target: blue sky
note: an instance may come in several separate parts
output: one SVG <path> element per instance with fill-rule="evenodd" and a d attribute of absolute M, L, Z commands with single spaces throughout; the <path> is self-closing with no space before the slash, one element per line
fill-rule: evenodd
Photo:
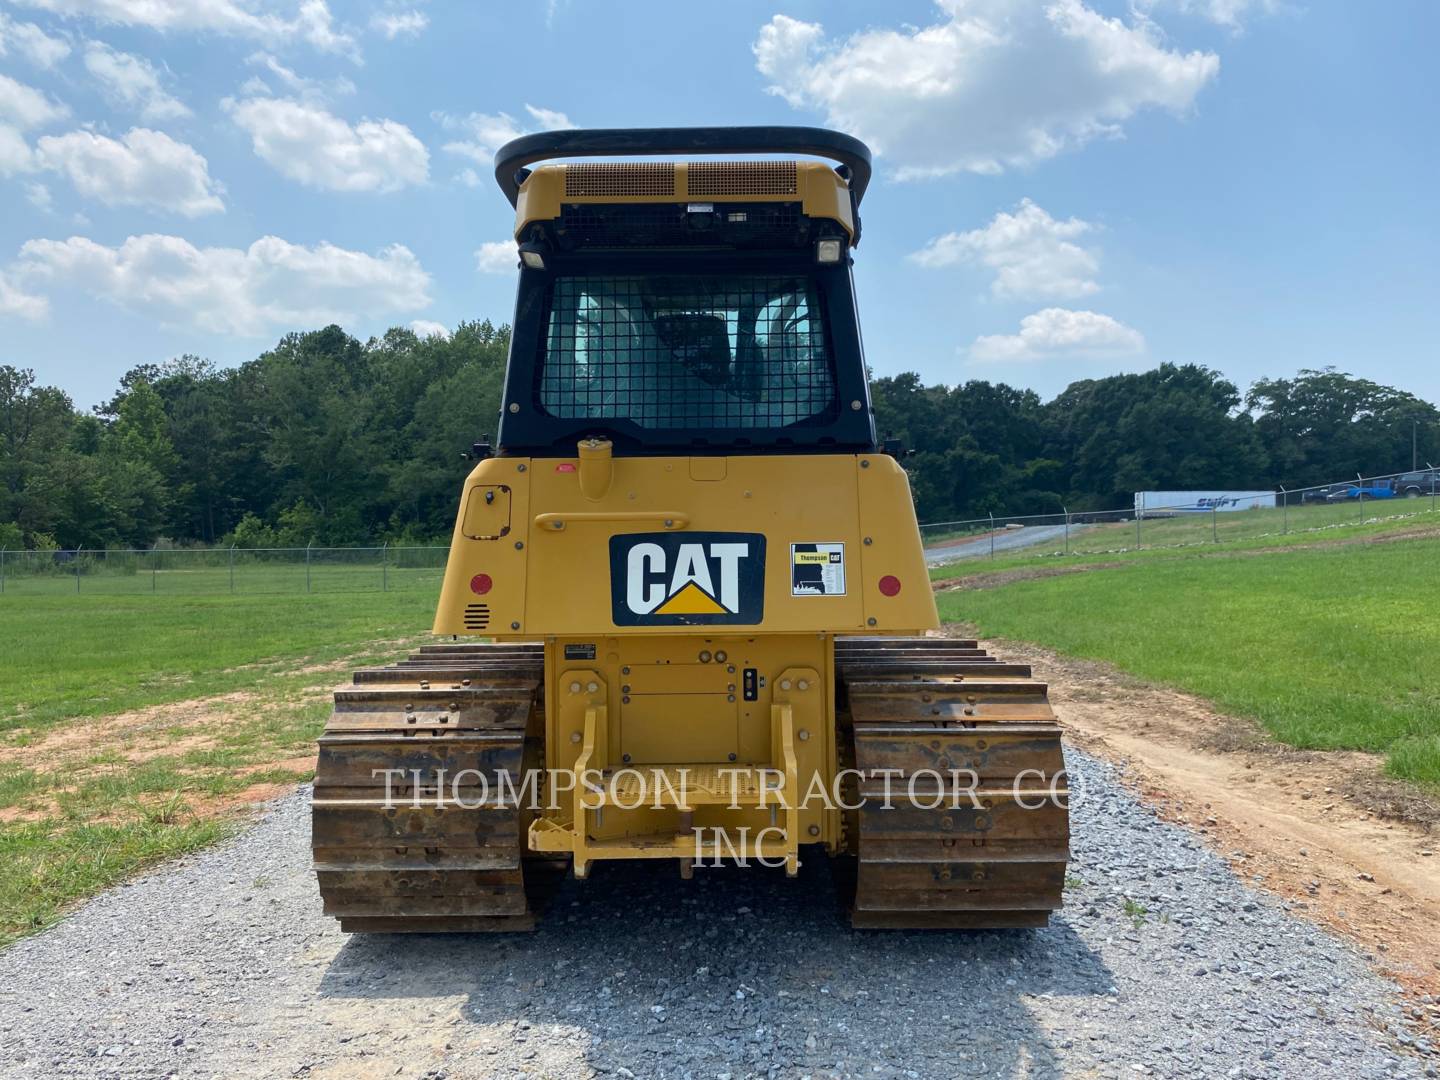
<path fill-rule="evenodd" d="M 875 4 L 732 0 L 710 5 L 639 2 L 421 3 L 411 0 L 0 0 L 0 362 L 29 367 L 87 407 L 105 399 L 128 367 L 190 351 L 230 365 L 255 356 L 285 332 L 337 321 L 361 337 L 409 323 L 429 332 L 472 317 L 508 321 L 513 299 L 508 205 L 490 180 L 489 155 L 506 136 L 542 127 L 827 122 L 868 139 L 878 154 L 856 266 L 868 356 L 877 374 L 916 370 L 928 381 L 999 380 L 1053 395 L 1072 380 L 1174 361 L 1210 364 L 1239 383 L 1330 364 L 1440 401 L 1436 101 L 1440 101 L 1440 4 L 1278 0 L 953 0 Z"/>

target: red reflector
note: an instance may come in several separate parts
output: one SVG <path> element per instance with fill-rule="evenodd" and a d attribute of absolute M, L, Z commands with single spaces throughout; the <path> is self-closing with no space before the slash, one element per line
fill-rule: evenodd
<path fill-rule="evenodd" d="M 892 597 L 898 594 L 901 590 L 901 583 L 899 579 L 892 575 L 885 575 L 879 580 L 878 585 L 879 591 L 885 596 Z"/>
<path fill-rule="evenodd" d="M 577 471 L 575 464 L 567 462 L 562 462 L 555 467 L 555 472 L 560 473 L 573 473 Z"/>
<path fill-rule="evenodd" d="M 492 578 L 487 574 L 481 573 L 472 577 L 470 581 L 470 588 L 472 592 L 478 595 L 485 595 L 491 590 L 493 583 Z"/>

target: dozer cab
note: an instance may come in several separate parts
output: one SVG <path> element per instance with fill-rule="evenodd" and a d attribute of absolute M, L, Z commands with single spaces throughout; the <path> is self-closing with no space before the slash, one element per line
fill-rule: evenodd
<path fill-rule="evenodd" d="M 1060 732 L 1042 684 L 967 640 L 926 634 L 939 626 L 906 474 L 876 439 L 851 271 L 871 159 L 865 145 L 843 134 L 806 127 L 571 131 L 524 136 L 498 151 L 495 176 L 516 210 L 519 285 L 498 436 L 465 480 L 433 631 L 448 638 L 391 667 L 360 671 L 336 693 L 334 713 L 320 740 L 313 806 L 313 852 L 325 909 L 349 932 L 524 930 L 535 925 L 537 886 L 562 867 L 581 879 L 601 860 L 672 859 L 686 876 L 719 863 L 780 865 L 792 876 L 805 858 L 844 859 L 850 917 L 857 928 L 1040 926 L 1060 904 L 1069 838 Z"/>

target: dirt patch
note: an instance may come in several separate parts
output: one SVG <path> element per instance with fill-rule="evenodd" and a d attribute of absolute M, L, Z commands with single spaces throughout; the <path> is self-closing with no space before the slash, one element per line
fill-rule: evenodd
<path fill-rule="evenodd" d="M 1114 560 L 1106 562 L 1025 567 L 973 574 L 958 578 L 932 580 L 932 589 L 937 592 L 994 588 L 1022 581 L 1052 577 L 1094 570 L 1122 567 L 1130 564 Z"/>
<path fill-rule="evenodd" d="M 992 646 L 998 656 L 1032 665 L 1037 677 L 1045 680 L 1069 741 L 1090 752 L 1126 763 L 1127 782 L 1164 817 L 1196 829 L 1244 878 L 1291 901 L 1296 912 L 1362 944 L 1383 973 L 1420 996 L 1440 992 L 1440 802 L 1423 790 L 1383 776 L 1381 757 L 1363 753 L 1298 751 L 1278 743 L 1251 722 L 1221 713 L 1201 698 L 1149 684 L 1100 663 L 1063 657 L 1029 644 L 1005 642 Z"/>
<path fill-rule="evenodd" d="M 177 746 L 185 750 L 207 748 L 214 743 L 202 731 L 215 728 L 236 708 L 257 699 L 257 695 L 247 691 L 236 692 L 147 707 L 105 717 L 75 720 L 49 731 L 37 740 L 26 745 L 0 747 L 0 763 L 21 763 L 29 767 L 53 770 L 70 765 L 101 752 L 114 752 L 127 761 L 138 762 L 174 751 Z M 184 729 L 185 735 L 175 735 L 176 729 Z"/>

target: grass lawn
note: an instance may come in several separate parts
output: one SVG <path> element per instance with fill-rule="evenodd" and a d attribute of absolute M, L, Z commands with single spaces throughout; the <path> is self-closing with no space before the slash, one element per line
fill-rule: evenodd
<path fill-rule="evenodd" d="M 938 597 L 942 618 L 973 623 L 985 634 L 1033 641 L 1071 655 L 1108 661 L 1134 674 L 1200 694 L 1230 712 L 1256 718 L 1278 739 L 1304 749 L 1356 749 L 1384 753 L 1391 774 L 1440 787 L 1440 592 L 1432 570 L 1440 561 L 1440 541 L 1422 539 L 1382 544 L 1349 545 L 1248 556 L 1135 561 L 1122 567 L 1016 582 L 996 588 L 945 593 Z"/>
<path fill-rule="evenodd" d="M 1097 526 L 1075 532 L 1067 555 L 1062 541 L 1046 542 L 1011 553 L 999 552 L 994 560 L 980 555 L 929 570 L 933 581 L 945 581 L 1010 569 L 1057 566 L 1084 566 L 1104 563 L 1172 561 L 1178 559 L 1222 557 L 1234 552 L 1330 544 L 1440 527 L 1440 512 L 1430 512 L 1428 500 L 1378 504 L 1387 515 L 1360 522 L 1336 515 L 1343 510 L 1354 518 L 1355 503 L 1304 508 L 1303 529 L 1296 526 L 1302 508 L 1290 508 L 1290 532 L 1281 532 L 1276 518 L 1274 531 L 1242 532 L 1243 521 L 1224 527 L 1226 515 L 1219 515 L 1219 544 L 1211 539 L 1211 522 L 1192 519 L 1172 519 L 1142 522 L 1142 546 L 1135 547 L 1135 523 Z M 1247 518 L 1253 515 L 1278 515 L 1280 511 L 1263 510 L 1232 513 L 1229 518 Z"/>
<path fill-rule="evenodd" d="M 328 688 L 342 681 L 350 667 L 391 660 L 427 638 L 436 590 L 419 588 L 388 592 L 191 596 L 35 594 L 0 597 L 0 898 L 0 945 L 53 922 L 67 906 L 162 858 L 196 849 L 229 831 L 249 803 L 310 777 L 314 741 L 329 711 Z"/>
<path fill-rule="evenodd" d="M 106 715 L 143 706 L 188 699 L 248 687 L 301 657 L 318 664 L 353 652 L 359 644 L 412 635 L 428 630 L 433 615 L 436 591 L 415 589 L 389 593 L 276 594 L 263 596 L 19 595 L 0 598 L 0 637 L 6 644 L 0 660 L 0 735 L 22 729 L 30 736 L 68 718 Z"/>

